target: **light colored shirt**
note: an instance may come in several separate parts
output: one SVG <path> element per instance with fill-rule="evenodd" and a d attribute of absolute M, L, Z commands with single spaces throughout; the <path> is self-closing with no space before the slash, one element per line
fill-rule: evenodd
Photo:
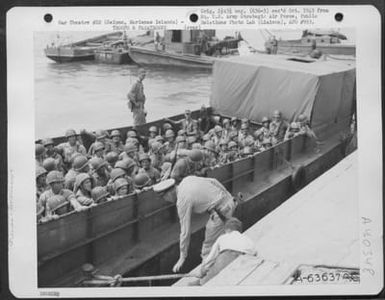
<path fill-rule="evenodd" d="M 206 178 L 194 176 L 186 176 L 181 182 L 177 188 L 177 202 L 176 204 L 181 227 L 180 240 L 180 256 L 186 258 L 187 256 L 190 240 L 191 230 L 191 217 L 192 213 L 197 213 L 199 214 L 207 212 L 215 207 L 219 209 L 223 206 L 234 205 L 233 197 L 219 181 L 213 178 Z"/>
<path fill-rule="evenodd" d="M 204 273 L 214 264 L 216 259 L 220 253 L 226 250 L 232 250 L 251 255 L 256 255 L 256 248 L 254 242 L 250 238 L 243 234 L 238 231 L 231 231 L 233 232 L 226 233 L 220 236 L 216 241 L 212 247 L 208 255 L 202 263 L 201 268 L 202 272 Z"/>

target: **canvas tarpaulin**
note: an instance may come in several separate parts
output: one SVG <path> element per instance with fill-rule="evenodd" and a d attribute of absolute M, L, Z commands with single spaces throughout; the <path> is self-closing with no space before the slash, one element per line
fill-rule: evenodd
<path fill-rule="evenodd" d="M 294 120 L 300 114 L 305 114 L 311 122 L 313 129 L 317 131 L 337 123 L 343 119 L 350 118 L 354 96 L 355 74 L 355 64 L 351 61 L 326 61 L 304 62 L 288 60 L 290 57 L 275 55 L 255 55 L 251 56 L 217 60 L 214 64 L 213 73 L 213 84 L 210 104 L 214 111 L 223 115 L 249 119 L 258 122 L 265 116 L 270 117 L 274 110 L 280 110 L 284 118 L 290 121 Z"/>

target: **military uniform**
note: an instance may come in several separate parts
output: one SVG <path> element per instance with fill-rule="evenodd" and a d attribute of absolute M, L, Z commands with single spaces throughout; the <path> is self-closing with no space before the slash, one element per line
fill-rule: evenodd
<path fill-rule="evenodd" d="M 283 120 L 281 120 L 278 122 L 277 122 L 273 120 L 270 124 L 270 126 L 269 130 L 272 138 L 274 139 L 275 143 L 279 143 L 280 142 L 284 139 L 288 126 L 287 122 Z"/>
<path fill-rule="evenodd" d="M 77 152 L 85 156 L 87 153 L 87 152 L 84 146 L 82 145 L 77 141 L 73 146 L 68 143 L 70 142 L 66 142 L 58 145 L 58 148 L 62 150 L 64 157 L 64 163 L 68 165 L 70 164 L 71 158 L 72 155 Z"/>
<path fill-rule="evenodd" d="M 165 153 L 168 154 L 175 150 L 176 144 L 176 142 L 174 141 L 170 142 L 168 141 L 163 145 L 165 145 L 164 150 L 165 148 Z"/>
<path fill-rule="evenodd" d="M 142 173 L 146 173 L 148 175 L 151 180 L 151 185 L 155 184 L 155 183 L 159 182 L 160 178 L 160 172 L 156 169 L 154 167 L 150 166 L 150 168 L 146 170 L 144 168 L 140 168 L 138 171 L 138 174 Z"/>
<path fill-rule="evenodd" d="M 120 140 L 119 143 L 115 144 L 117 143 L 112 142 L 111 144 L 111 148 L 109 152 L 112 151 L 118 154 L 119 154 L 123 152 L 124 152 L 124 146 L 122 142 Z"/>
<path fill-rule="evenodd" d="M 52 193 L 54 192 L 50 189 L 42 193 L 39 199 L 39 206 L 44 207 L 44 213 L 45 215 L 49 215 L 51 212 L 48 207 L 47 204 L 48 199 L 49 199 L 57 194 Z M 59 195 L 63 196 L 68 203 L 69 207 L 72 205 L 73 206 L 72 202 L 75 201 L 78 203 L 75 196 L 73 192 L 67 189 L 62 189 L 58 194 Z"/>
<path fill-rule="evenodd" d="M 188 157 L 184 157 L 177 160 L 171 172 L 170 178 L 173 178 L 177 184 L 182 181 L 183 178 L 190 175 L 194 175 L 196 171 L 194 164 Z"/>

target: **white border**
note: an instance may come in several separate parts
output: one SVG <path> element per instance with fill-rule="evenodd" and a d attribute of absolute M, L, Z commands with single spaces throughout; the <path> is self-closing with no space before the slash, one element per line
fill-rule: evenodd
<path fill-rule="evenodd" d="M 381 44 L 380 15 L 375 7 L 367 6 L 321 6 L 329 9 L 330 13 L 319 17 L 314 28 L 352 27 L 356 29 L 357 61 L 357 85 L 359 184 L 360 217 L 370 218 L 372 222 L 365 224 L 361 223 L 361 267 L 368 266 L 369 262 L 376 273 L 373 277 L 362 271 L 360 285 L 287 286 L 223 287 L 218 288 L 196 287 L 106 288 L 85 289 L 79 288 L 37 289 L 36 233 L 35 202 L 30 200 L 34 194 L 34 110 L 33 35 L 34 31 L 89 30 L 92 28 L 80 26 L 69 28 L 43 22 L 43 15 L 48 12 L 53 14 L 54 18 L 78 19 L 91 18 L 135 18 L 139 15 L 143 19 L 162 16 L 169 19 L 170 14 L 189 25 L 188 17 L 191 12 L 199 12 L 201 7 L 78 7 L 38 7 L 30 8 L 20 7 L 12 8 L 7 14 L 8 114 L 8 167 L 9 189 L 8 199 L 9 213 L 9 279 L 11 292 L 17 297 L 42 297 L 39 291 L 58 291 L 61 297 L 79 297 L 176 296 L 210 295 L 220 296 L 243 295 L 269 295 L 376 294 L 381 291 L 383 282 L 382 207 L 382 169 L 381 110 L 381 69 L 380 48 Z M 239 30 L 238 26 L 202 26 L 202 29 L 219 28 Z M 337 12 L 342 12 L 345 16 L 342 24 L 336 22 L 333 15 Z M 298 29 L 302 26 L 288 26 L 284 29 Z M 270 29 L 283 29 L 279 26 L 270 25 Z M 104 28 L 99 27 L 93 30 L 110 30 L 110 27 Z M 372 251 L 371 259 L 367 258 L 368 249 Z M 363 235 L 369 227 L 370 237 Z M 241 28 L 255 28 L 255 26 Z"/>

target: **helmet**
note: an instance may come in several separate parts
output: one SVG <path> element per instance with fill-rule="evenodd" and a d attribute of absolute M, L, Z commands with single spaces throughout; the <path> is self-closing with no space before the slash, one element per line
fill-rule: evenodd
<path fill-rule="evenodd" d="M 231 131 L 229 135 L 229 136 L 231 139 L 237 137 L 238 135 L 239 134 L 235 131 Z"/>
<path fill-rule="evenodd" d="M 119 168 L 125 171 L 128 171 L 127 162 L 127 160 L 120 160 L 115 163 L 115 168 Z"/>
<path fill-rule="evenodd" d="M 95 142 L 94 145 L 94 152 L 101 150 L 104 150 L 105 148 L 104 144 L 100 142 Z"/>
<path fill-rule="evenodd" d="M 241 121 L 241 123 L 248 123 L 249 121 L 247 118 L 243 118 Z"/>
<path fill-rule="evenodd" d="M 203 155 L 201 151 L 197 149 L 195 149 L 191 150 L 188 154 L 188 157 L 194 162 L 198 162 L 202 160 L 203 159 Z"/>
<path fill-rule="evenodd" d="M 48 173 L 46 169 L 40 166 L 36 166 L 35 173 L 35 175 L 36 179 L 42 175 L 46 174 Z"/>
<path fill-rule="evenodd" d="M 249 137 L 247 137 L 244 141 L 244 145 L 246 146 L 250 146 L 254 144 L 254 139 Z"/>
<path fill-rule="evenodd" d="M 252 149 L 251 147 L 247 146 L 245 148 L 244 146 L 243 153 L 245 155 L 249 155 L 253 154 Z"/>
<path fill-rule="evenodd" d="M 111 133 L 111 137 L 118 136 L 120 137 L 120 133 L 119 130 L 113 130 Z"/>
<path fill-rule="evenodd" d="M 121 187 L 126 186 L 130 185 L 129 184 L 128 181 L 124 178 L 118 178 L 114 183 L 114 187 L 115 191 L 118 191 Z"/>
<path fill-rule="evenodd" d="M 230 122 L 230 120 L 228 118 L 224 118 L 222 122 L 223 125 L 231 123 Z"/>
<path fill-rule="evenodd" d="M 90 175 L 86 173 L 81 173 L 77 175 L 75 180 L 74 189 L 75 193 L 78 190 L 83 182 L 88 179 L 91 179 Z"/>
<path fill-rule="evenodd" d="M 43 140 L 43 144 L 44 146 L 53 145 L 54 143 L 52 139 L 50 138 L 45 139 Z"/>
<path fill-rule="evenodd" d="M 212 120 L 217 124 L 218 124 L 220 120 L 220 116 L 212 116 Z"/>
<path fill-rule="evenodd" d="M 231 120 L 231 122 L 237 121 L 237 118 L 236 117 L 232 117 Z"/>
<path fill-rule="evenodd" d="M 177 135 L 179 136 L 186 135 L 186 131 L 183 129 L 182 129 L 178 131 Z"/>
<path fill-rule="evenodd" d="M 136 175 L 135 174 L 134 181 L 134 186 L 137 188 L 142 188 L 149 185 L 151 181 L 150 177 L 146 174 L 148 173 L 140 173 Z"/>
<path fill-rule="evenodd" d="M 106 138 L 106 134 L 101 130 L 100 129 L 95 131 L 96 140 L 97 140 L 101 139 Z"/>
<path fill-rule="evenodd" d="M 296 122 L 292 122 L 290 125 L 290 130 L 295 132 L 298 131 L 299 131 L 299 127 L 297 123 Z"/>
<path fill-rule="evenodd" d="M 307 119 L 305 115 L 301 114 L 298 116 L 298 122 L 305 122 Z"/>
<path fill-rule="evenodd" d="M 220 125 L 216 125 L 214 128 L 214 132 L 219 133 L 217 132 L 222 132 L 223 129 L 222 128 Z"/>
<path fill-rule="evenodd" d="M 270 122 L 270 119 L 267 117 L 263 117 L 262 120 L 261 124 L 262 122 L 262 124 L 268 122 Z"/>
<path fill-rule="evenodd" d="M 199 149 L 197 150 L 202 149 L 202 145 L 199 143 L 193 143 L 192 145 L 192 149 Z"/>
<path fill-rule="evenodd" d="M 129 138 L 129 137 L 134 138 L 138 137 L 137 136 L 137 134 L 135 130 L 131 130 L 127 131 L 126 137 Z"/>
<path fill-rule="evenodd" d="M 281 117 L 281 112 L 277 110 L 276 109 L 273 113 L 273 116 L 276 117 Z"/>
<path fill-rule="evenodd" d="M 191 114 L 191 110 L 187 109 L 185 110 L 185 114 Z"/>
<path fill-rule="evenodd" d="M 161 148 L 162 148 L 162 144 L 156 141 L 151 144 L 151 149 L 153 153 L 158 153 Z"/>
<path fill-rule="evenodd" d="M 262 145 L 271 145 L 272 143 L 270 138 L 266 138 L 262 141 Z"/>
<path fill-rule="evenodd" d="M 106 163 L 103 159 L 98 157 L 93 157 L 95 158 L 90 159 L 90 164 L 92 168 L 96 171 L 101 168 L 101 167 L 106 165 Z"/>
<path fill-rule="evenodd" d="M 211 151 L 216 152 L 215 145 L 213 141 L 207 141 L 204 146 L 203 148 Z"/>
<path fill-rule="evenodd" d="M 228 148 L 231 148 L 235 146 L 236 147 L 237 147 L 237 143 L 234 141 L 230 141 L 228 144 Z"/>
<path fill-rule="evenodd" d="M 164 140 L 163 136 L 159 135 L 155 137 L 155 141 L 158 142 L 162 142 L 160 141 L 164 142 Z"/>
<path fill-rule="evenodd" d="M 137 138 L 128 137 L 126 140 L 126 144 L 130 144 L 129 143 L 136 145 L 135 146 L 139 144 L 139 142 Z"/>
<path fill-rule="evenodd" d="M 46 171 L 49 172 L 57 169 L 57 165 L 55 159 L 54 159 L 50 157 L 46 158 L 43 162 L 43 165 L 44 169 L 48 170 Z"/>
<path fill-rule="evenodd" d="M 127 154 L 133 152 L 137 151 L 137 148 L 135 144 L 131 143 L 128 143 L 124 146 L 124 150 Z"/>
<path fill-rule="evenodd" d="M 152 132 L 157 133 L 158 131 L 157 127 L 156 126 L 152 126 L 149 128 L 149 132 Z"/>
<path fill-rule="evenodd" d="M 119 157 L 119 156 L 116 152 L 112 151 L 108 153 L 107 153 L 105 157 L 106 161 L 111 164 L 116 163 Z"/>
<path fill-rule="evenodd" d="M 220 147 L 222 145 L 227 145 L 228 144 L 228 140 L 224 139 L 221 139 L 219 142 Z"/>
<path fill-rule="evenodd" d="M 112 169 L 112 170 L 110 174 L 110 177 L 113 182 L 117 179 L 121 177 L 121 176 L 125 176 L 126 174 L 124 170 L 120 168 L 116 168 Z"/>
<path fill-rule="evenodd" d="M 43 145 L 41 144 L 35 144 L 35 155 L 37 156 L 41 156 L 45 151 L 45 149 Z"/>
<path fill-rule="evenodd" d="M 76 171 L 81 171 L 84 167 L 88 165 L 88 160 L 86 156 L 81 155 L 76 157 L 75 157 L 73 161 L 73 169 Z"/>
<path fill-rule="evenodd" d="M 46 204 L 49 210 L 54 211 L 58 209 L 59 209 L 61 210 L 56 212 L 58 214 L 63 214 L 67 212 L 67 208 L 64 208 L 65 204 L 66 206 L 68 203 L 64 196 L 60 195 L 53 195 L 47 200 L 47 204 Z M 63 208 L 64 209 L 61 209 L 59 208 Z"/>
<path fill-rule="evenodd" d="M 210 135 L 209 134 L 205 134 L 204 136 L 203 134 L 202 140 L 205 141 L 209 141 L 210 139 Z"/>
<path fill-rule="evenodd" d="M 163 130 L 166 131 L 173 128 L 171 124 L 169 123 L 164 123 L 163 126 Z"/>
<path fill-rule="evenodd" d="M 182 142 L 186 142 L 186 137 L 184 136 L 178 136 L 177 135 L 176 140 L 177 143 Z"/>
<path fill-rule="evenodd" d="M 172 129 L 168 129 L 165 133 L 165 136 L 166 138 L 173 137 L 175 136 L 174 131 Z"/>
<path fill-rule="evenodd" d="M 68 129 L 65 134 L 65 135 L 67 138 L 72 136 L 76 136 L 77 135 L 75 130 L 73 129 Z"/>
<path fill-rule="evenodd" d="M 242 129 L 248 129 L 249 127 L 248 123 L 242 123 L 241 128 Z"/>
<path fill-rule="evenodd" d="M 109 194 L 106 188 L 107 187 L 98 186 L 94 188 L 93 188 L 91 192 L 91 196 L 93 200 L 97 203 L 98 202 L 103 198 L 107 196 L 109 196 Z"/>
<path fill-rule="evenodd" d="M 60 171 L 54 170 L 50 172 L 49 172 L 46 179 L 46 183 L 49 184 L 57 182 L 64 182 L 64 178 L 62 173 Z"/>
<path fill-rule="evenodd" d="M 196 142 L 197 140 L 198 139 L 194 136 L 190 136 L 188 137 L 187 138 L 187 142 L 188 144 L 192 144 Z"/>
<path fill-rule="evenodd" d="M 144 160 L 149 160 L 149 161 L 151 160 L 148 154 L 144 153 L 141 153 L 139 156 L 139 162 L 142 162 Z"/>

